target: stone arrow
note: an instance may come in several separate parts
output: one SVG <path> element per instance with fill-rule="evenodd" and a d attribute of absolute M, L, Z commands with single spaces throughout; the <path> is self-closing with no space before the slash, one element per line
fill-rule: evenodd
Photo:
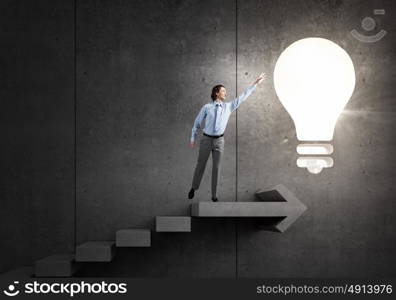
<path fill-rule="evenodd" d="M 268 204 L 268 208 L 274 216 L 281 216 L 286 217 L 274 226 L 278 231 L 283 232 L 293 223 L 300 217 L 307 208 L 301 201 L 282 184 L 279 184 L 265 191 L 258 190 L 255 194 L 258 200 L 263 201 L 263 204 Z"/>
<path fill-rule="evenodd" d="M 275 225 L 275 229 L 283 233 L 292 223 L 296 221 L 301 214 L 306 210 L 306 206 L 299 201 L 285 186 L 280 184 L 266 191 L 257 191 L 255 195 L 261 201 L 251 202 L 199 202 L 191 204 L 191 216 L 196 217 L 233 217 L 242 218 L 273 217 L 284 217 L 281 221 Z"/>

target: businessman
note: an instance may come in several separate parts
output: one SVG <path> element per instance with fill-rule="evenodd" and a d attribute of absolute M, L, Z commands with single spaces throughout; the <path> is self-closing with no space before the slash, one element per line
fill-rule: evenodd
<path fill-rule="evenodd" d="M 191 199 L 194 197 L 194 192 L 199 188 L 209 155 L 212 153 L 212 182 L 211 189 L 213 202 L 217 202 L 217 186 L 220 175 L 220 168 L 221 160 L 224 149 L 224 134 L 228 120 L 232 112 L 236 110 L 265 78 L 265 73 L 261 73 L 254 83 L 244 91 L 241 95 L 231 102 L 223 102 L 226 98 L 226 88 L 222 85 L 217 85 L 213 87 L 211 95 L 212 102 L 205 104 L 201 109 L 194 122 L 190 142 L 190 147 L 194 148 L 198 131 L 201 127 L 202 120 L 205 120 L 205 125 L 203 129 L 203 135 L 200 141 L 198 160 L 195 169 L 192 182 L 192 186 L 188 194 L 188 198 Z"/>

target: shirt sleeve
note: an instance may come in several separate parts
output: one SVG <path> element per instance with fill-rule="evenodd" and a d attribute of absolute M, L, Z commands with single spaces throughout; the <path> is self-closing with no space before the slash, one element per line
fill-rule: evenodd
<path fill-rule="evenodd" d="M 204 105 L 201 109 L 194 122 L 192 130 L 191 139 L 191 140 L 189 141 L 194 142 L 198 133 L 198 131 L 201 127 L 201 124 L 204 119 L 205 119 L 206 115 L 206 106 Z"/>
<path fill-rule="evenodd" d="M 254 84 L 246 89 L 241 95 L 231 102 L 231 110 L 232 112 L 236 110 L 240 105 L 240 104 L 246 100 L 255 89 L 257 86 L 257 84 Z"/>

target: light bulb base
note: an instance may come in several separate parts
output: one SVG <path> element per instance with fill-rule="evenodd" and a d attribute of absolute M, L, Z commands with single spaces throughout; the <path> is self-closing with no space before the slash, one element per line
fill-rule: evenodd
<path fill-rule="evenodd" d="M 319 143 L 307 143 L 305 144 L 299 144 L 296 149 L 298 154 L 303 155 L 328 155 L 333 153 L 334 149 L 332 145 L 331 144 Z"/>
<path fill-rule="evenodd" d="M 297 166 L 302 168 L 306 168 L 311 174 L 319 174 L 324 168 L 328 168 L 333 167 L 334 163 L 333 158 L 326 156 L 304 156 L 298 158 L 296 162 Z M 328 155 L 333 153 L 334 149 L 331 144 L 319 144 L 308 143 L 306 144 L 299 144 L 296 149 L 298 154 L 303 155 Z"/>
<path fill-rule="evenodd" d="M 333 166 L 334 162 L 332 158 L 330 157 L 299 157 L 296 162 L 298 167 L 305 168 L 312 174 L 319 174 L 323 169 L 324 168 L 329 168 Z"/>

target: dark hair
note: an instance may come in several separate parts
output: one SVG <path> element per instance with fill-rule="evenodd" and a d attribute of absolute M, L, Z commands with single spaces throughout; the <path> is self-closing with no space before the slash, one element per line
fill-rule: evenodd
<path fill-rule="evenodd" d="M 217 98 L 216 92 L 217 94 L 223 86 L 224 88 L 224 86 L 220 84 L 218 85 L 217 85 L 213 87 L 211 95 L 212 101 L 215 101 Z"/>

